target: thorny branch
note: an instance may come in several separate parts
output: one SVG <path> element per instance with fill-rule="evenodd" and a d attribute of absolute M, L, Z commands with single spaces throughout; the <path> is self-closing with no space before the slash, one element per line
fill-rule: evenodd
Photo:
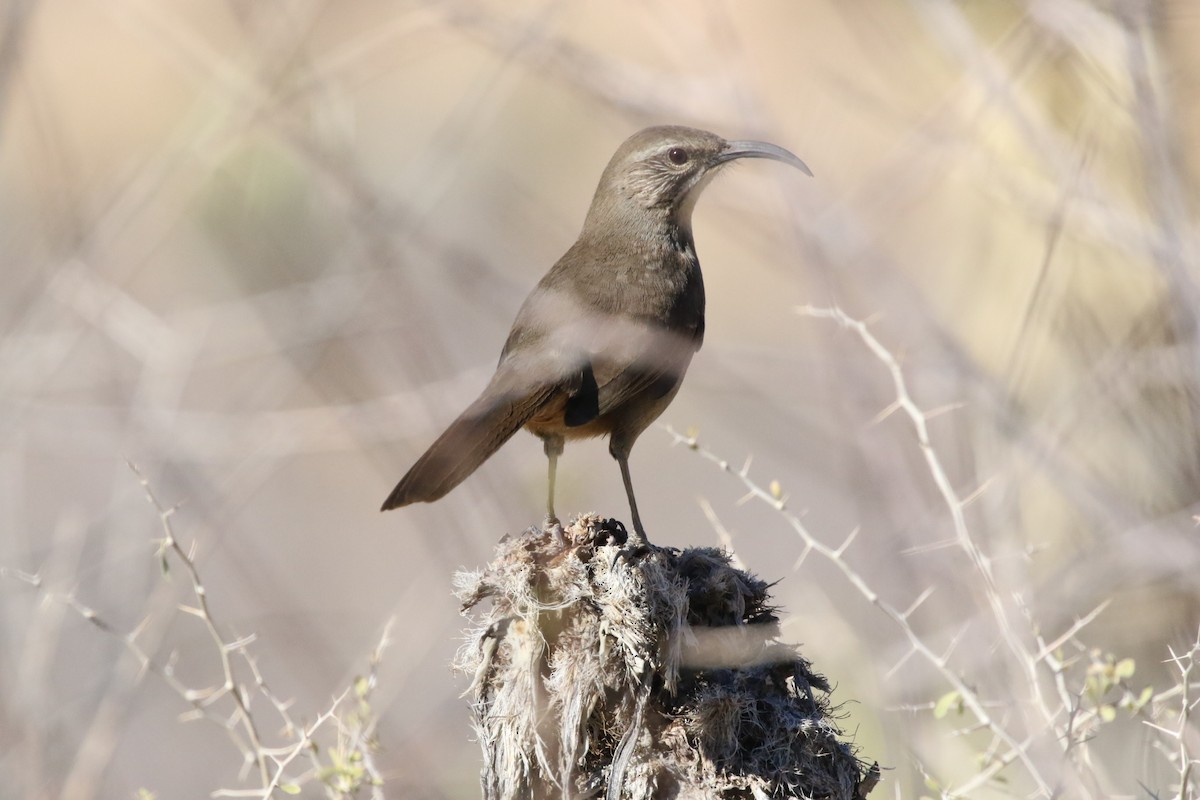
<path fill-rule="evenodd" d="M 182 696 L 198 709 L 205 709 L 228 694 L 236 705 L 232 722 L 241 728 L 249 743 L 249 750 L 243 754 L 257 765 L 262 784 L 267 785 L 269 781 L 268 765 L 263 750 L 263 745 L 245 691 L 237 684 L 231 657 L 232 652 L 241 651 L 252 641 L 253 637 L 227 642 L 218 629 L 210 610 L 207 595 L 194 561 L 194 552 L 185 551 L 174 534 L 171 518 L 178 507 L 164 507 L 157 498 L 148 481 L 131 461 L 127 463 L 142 487 L 147 500 L 158 514 L 163 535 L 159 543 L 158 557 L 166 564 L 165 555 L 168 550 L 173 551 L 187 574 L 197 603 L 195 607 L 182 606 L 182 610 L 201 619 L 213 643 L 220 659 L 223 681 L 219 686 L 199 690 L 187 689 Z"/>
<path fill-rule="evenodd" d="M 148 500 L 158 514 L 163 533 L 156 552 L 166 572 L 169 568 L 168 553 L 183 565 L 197 604 L 179 609 L 202 620 L 220 658 L 222 683 L 202 689 L 188 686 L 175 675 L 175 653 L 161 663 L 138 643 L 145 621 L 124 634 L 98 612 L 78 599 L 74 591 L 59 591 L 49 588 L 39 573 L 0 566 L 0 575 L 34 587 L 48 600 L 61 603 L 101 631 L 118 639 L 135 659 L 141 672 L 156 675 L 192 709 L 180 719 L 202 718 L 225 730 L 247 766 L 257 765 L 260 788 L 215 790 L 211 797 L 257 797 L 267 800 L 280 789 L 291 795 L 305 782 L 322 779 L 330 797 L 348 796 L 361 785 L 370 785 L 374 800 L 382 800 L 382 779 L 370 755 L 376 723 L 366 703 L 377 682 L 377 668 L 390 641 L 394 620 L 389 620 L 370 658 L 368 674 L 340 693 L 314 721 L 299 727 L 290 713 L 291 701 L 285 701 L 272 692 L 248 646 L 256 640 L 254 635 L 227 639 L 211 612 L 206 589 L 195 562 L 194 548 L 184 549 L 175 535 L 170 521 L 177 507 L 164 507 L 136 466 L 129 463 Z M 335 771 L 320 760 L 314 736 L 332 721 L 337 724 L 337 750 L 340 758 L 352 754 L 357 770 L 345 786 L 336 785 L 329 776 Z M 251 707 L 254 690 L 267 700 L 284 724 L 281 734 L 289 741 L 279 746 L 265 745 Z M 244 662 L 253 679 L 253 691 L 238 682 L 234 656 Z M 292 778 L 286 770 L 302 755 L 311 764 L 305 774 Z M 219 701 L 228 694 L 235 707 L 228 716 L 216 710 Z M 348 714 L 343 706 L 352 693 L 360 707 Z"/>
<path fill-rule="evenodd" d="M 776 509 L 805 545 L 799 561 L 814 551 L 835 565 L 863 597 L 881 610 L 900 627 L 909 643 L 910 653 L 918 653 L 942 675 L 977 721 L 979 727 L 988 729 L 1006 751 L 992 755 L 982 770 L 956 791 L 965 792 L 986 782 L 1011 763 L 1019 760 L 1043 797 L 1055 794 L 1049 780 L 1029 754 L 1033 736 L 1023 741 L 988 709 L 988 705 L 971 684 L 951 667 L 949 659 L 954 643 L 946 653 L 937 653 L 925 643 L 910 623 L 910 616 L 932 592 L 926 591 L 905 611 L 885 601 L 843 557 L 855 535 L 833 548 L 815 537 L 796 514 L 787 509 L 787 499 L 776 486 L 764 487 L 749 476 L 749 463 L 735 471 L 725 459 L 702 447 L 695 438 L 667 429 L 677 443 L 683 444 L 738 478 L 753 497 Z M 1063 727 L 1061 709 L 1052 711 L 1042 694 L 1036 669 L 1043 662 L 1060 681 L 1061 665 L 1049 662 L 1054 648 L 1038 638 L 1039 652 L 1035 655 L 1021 640 L 1013 625 L 988 558 L 970 534 L 964 511 L 966 503 L 957 493 L 929 436 L 928 415 L 913 399 L 898 361 L 861 321 L 852 318 L 838 308 L 803 307 L 800 312 L 808 316 L 833 320 L 856 333 L 873 355 L 889 370 L 896 398 L 887 411 L 901 410 L 911 423 L 930 474 L 950 513 L 957 543 L 982 577 L 986 598 L 1005 641 L 1026 676 L 1031 695 L 1044 721 L 1053 726 L 1065 754 L 1073 745 L 1074 715 L 1069 715 Z M 1054 646 L 1073 637 L 1102 611 L 1102 606 L 1074 623 L 1069 630 L 1055 640 Z"/>
<path fill-rule="evenodd" d="M 963 703 L 972 713 L 980 724 L 993 732 L 1024 764 L 1048 796 L 1049 790 L 1029 756 L 1025 745 L 1019 742 L 988 710 L 985 702 L 970 684 L 949 666 L 949 653 L 939 654 L 921 639 L 908 620 L 920 603 L 902 611 L 879 596 L 864 576 L 852 567 L 843 557 L 852 536 L 837 547 L 831 547 L 815 537 L 807 528 L 799 516 L 787 508 L 787 498 L 779 496 L 750 477 L 747 465 L 739 469 L 734 468 L 728 461 L 701 445 L 696 437 L 681 434 L 670 427 L 666 428 L 676 443 L 684 445 L 742 482 L 749 495 L 775 509 L 798 536 L 805 546 L 800 561 L 812 551 L 834 564 L 861 595 L 896 623 L 908 640 L 911 650 L 923 656 L 961 696 Z M 1008 763 L 997 760 L 984 771 L 990 776 Z"/>
<path fill-rule="evenodd" d="M 870 351 L 887 369 L 892 379 L 896 399 L 891 408 L 902 411 L 911 424 L 931 476 L 950 513 L 957 542 L 983 580 L 984 592 L 1006 644 L 1014 656 L 1018 665 L 1024 665 L 1030 694 L 1046 723 L 1052 723 L 1053 717 L 1042 693 L 1036 670 L 1037 662 L 1021 640 L 1012 623 L 989 559 L 973 538 L 966 523 L 965 502 L 959 497 L 929 436 L 928 415 L 912 400 L 902 369 L 894 356 L 870 331 L 866 324 L 849 316 L 840 307 L 822 308 L 804 306 L 797 310 L 803 315 L 821 319 L 830 319 L 856 334 Z"/>
<path fill-rule="evenodd" d="M 1170 662 L 1178 672 L 1179 679 L 1171 695 L 1178 695 L 1177 721 L 1174 728 L 1168 728 L 1151 720 L 1145 720 L 1145 724 L 1163 736 L 1165 754 L 1175 765 L 1180 775 L 1176 800 L 1189 800 L 1195 796 L 1192 791 L 1194 769 L 1200 761 L 1193 754 L 1190 739 L 1194 739 L 1197 733 L 1191 723 L 1192 713 L 1199 702 L 1193 693 L 1199 686 L 1194 682 L 1193 675 L 1200 653 L 1200 631 L 1187 652 L 1178 655 L 1172 647 Z M 1164 693 L 1155 697 L 1156 704 L 1164 704 L 1173 698 Z"/>
<path fill-rule="evenodd" d="M 800 311 L 809 316 L 833 320 L 856 333 L 873 355 L 888 368 L 897 397 L 888 411 L 901 410 L 911 422 L 927 466 L 952 516 L 956 541 L 983 579 L 987 600 L 1006 643 L 1029 682 L 1032 698 L 1046 724 L 1051 727 L 1063 756 L 1081 760 L 1073 754 L 1084 745 L 1102 719 L 1102 706 L 1084 707 L 1085 685 L 1074 689 L 1067 684 L 1068 671 L 1079 659 L 1061 655 L 1067 644 L 1084 651 L 1076 636 L 1107 608 L 1106 601 L 1077 619 L 1057 637 L 1044 637 L 1017 597 L 1013 601 L 1025 612 L 1036 651 L 1026 647 L 1016 632 L 992 571 L 990 561 L 971 536 L 963 513 L 966 501 L 958 496 L 930 439 L 927 424 L 931 414 L 921 409 L 912 399 L 898 361 L 870 332 L 866 324 L 845 314 L 840 308 L 804 308 Z M 901 661 L 918 652 L 956 692 L 963 706 L 976 718 L 974 729 L 988 729 L 995 740 L 980 771 L 952 790 L 943 790 L 944 796 L 962 796 L 988 782 L 1010 764 L 1020 761 L 1042 797 L 1058 797 L 1065 791 L 1059 779 L 1052 783 L 1030 756 L 1034 742 L 1045 737 L 1037 730 L 1021 739 L 990 708 L 995 704 L 984 700 L 976 689 L 950 666 L 950 656 L 957 638 L 945 653 L 936 653 L 923 641 L 910 622 L 910 617 L 933 592 L 928 589 L 903 611 L 884 600 L 844 557 L 857 531 L 835 548 L 817 539 L 787 506 L 788 499 L 776 483 L 764 487 L 749 476 L 749 461 L 739 469 L 701 445 L 695 437 L 666 428 L 676 443 L 683 444 L 741 481 L 749 497 L 761 500 L 780 514 L 805 545 L 797 564 L 814 551 L 835 565 L 864 598 L 884 612 L 901 629 L 911 648 Z M 1180 679 L 1175 686 L 1153 695 L 1148 688 L 1140 699 L 1135 700 L 1120 675 L 1110 686 L 1126 693 L 1127 707 L 1148 718 L 1144 722 L 1163 736 L 1168 757 L 1180 773 L 1177 800 L 1194 800 L 1195 767 L 1198 761 L 1192 753 L 1196 733 L 1191 722 L 1197 684 L 1192 674 L 1200 648 L 1200 634 L 1191 649 L 1183 655 L 1171 654 Z M 1043 667 L 1049 672 L 1059 702 L 1053 709 L 1041 692 L 1038 670 Z M 1178 702 L 1177 722 L 1170 727 L 1159 724 L 1171 702 Z M 1086 796 L 1095 793 L 1082 783 L 1088 776 L 1079 774 L 1074 790 Z"/>

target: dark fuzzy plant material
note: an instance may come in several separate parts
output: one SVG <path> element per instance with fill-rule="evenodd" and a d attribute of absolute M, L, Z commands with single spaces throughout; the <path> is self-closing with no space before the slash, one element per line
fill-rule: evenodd
<path fill-rule="evenodd" d="M 778 624 L 766 583 L 731 565 L 721 549 L 627 548 L 625 530 L 615 521 L 584 515 L 557 537 L 535 528 L 501 542 L 488 568 L 456 576 L 464 611 L 492 599 L 458 656 L 458 667 L 473 675 L 475 722 L 484 756 L 482 779 L 485 800 L 574 797 L 637 800 L 685 798 L 821 798 L 848 800 L 864 797 L 878 777 L 877 767 L 866 769 L 836 725 L 828 699 L 829 685 L 793 647 L 778 643 Z"/>

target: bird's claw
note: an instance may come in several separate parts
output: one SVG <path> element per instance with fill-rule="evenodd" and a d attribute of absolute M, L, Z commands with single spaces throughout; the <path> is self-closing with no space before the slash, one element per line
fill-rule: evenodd
<path fill-rule="evenodd" d="M 625 540 L 620 543 L 613 555 L 609 565 L 610 569 L 614 568 L 623 557 L 632 564 L 632 556 L 648 553 L 654 547 L 649 543 L 648 539 L 642 531 L 636 529 L 631 533 L 621 524 L 621 530 L 625 535 Z"/>

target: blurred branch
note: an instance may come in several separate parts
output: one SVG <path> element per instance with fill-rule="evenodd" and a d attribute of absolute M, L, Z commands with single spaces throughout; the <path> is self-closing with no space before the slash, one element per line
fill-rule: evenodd
<path fill-rule="evenodd" d="M 24 40 L 38 0 L 9 0 L 5 15 L 3 31 L 0 35 L 0 141 L 7 131 L 7 114 L 9 91 L 15 73 L 24 53 Z"/>
<path fill-rule="evenodd" d="M 1116 4 L 1115 9 L 1124 26 L 1128 73 L 1132 82 L 1135 104 L 1132 113 L 1142 135 L 1141 148 L 1146 187 L 1152 207 L 1151 217 L 1157 224 L 1157 246 L 1150 250 L 1171 287 L 1173 299 L 1169 307 L 1178 336 L 1194 344 L 1200 342 L 1200 332 L 1197 328 L 1196 309 L 1200 307 L 1200 286 L 1197 282 L 1193 228 L 1189 220 L 1182 176 L 1188 174 L 1177 155 L 1178 143 L 1173 140 L 1174 131 L 1167 108 L 1160 96 L 1163 77 L 1153 67 L 1144 41 L 1152 35 L 1150 24 L 1151 4 L 1140 0 L 1125 0 Z"/>

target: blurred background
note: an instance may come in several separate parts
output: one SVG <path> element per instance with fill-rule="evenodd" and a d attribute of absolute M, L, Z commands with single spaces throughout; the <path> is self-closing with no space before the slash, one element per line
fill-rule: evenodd
<path fill-rule="evenodd" d="M 1163 735 L 1124 709 L 1109 723 L 1085 690 L 1102 664 L 1134 659 L 1127 685 L 1172 697 L 1181 683 L 1169 650 L 1188 652 L 1200 623 L 1199 273 L 1195 197 L 1200 117 L 1200 8 L 1187 0 L 952 3 L 945 0 L 702 2 L 371 2 L 208 0 L 8 0 L 0 24 L 0 797 L 191 797 L 257 785 L 219 724 L 179 719 L 190 706 L 156 674 L 141 672 L 121 638 L 137 629 L 139 647 L 192 687 L 220 684 L 221 661 L 201 621 L 177 608 L 196 603 L 178 563 L 164 580 L 155 552 L 163 528 L 127 460 L 147 479 L 202 574 L 212 615 L 228 641 L 251 635 L 258 668 L 297 721 L 314 721 L 366 666 L 389 617 L 396 620 L 371 701 L 383 794 L 408 798 L 476 798 L 480 758 L 463 693 L 470 680 L 449 670 L 465 624 L 450 589 L 455 570 L 483 565 L 499 537 L 541 521 L 546 470 L 539 441 L 522 433 L 444 501 L 382 514 L 376 509 L 406 468 L 486 383 L 520 301 L 576 236 L 602 168 L 624 137 L 649 124 L 679 123 L 784 145 L 812 166 L 813 180 L 771 162 L 740 162 L 706 190 L 693 221 L 709 295 L 706 342 L 663 420 L 768 485 L 777 482 L 814 537 L 833 546 L 859 531 L 841 557 L 883 601 L 902 611 L 931 589 L 904 629 L 848 582 L 836 562 L 810 554 L 779 513 L 657 426 L 642 435 L 631 461 L 643 518 L 656 544 L 717 546 L 722 529 L 746 567 L 775 584 L 786 636 L 834 683 L 847 735 L 886 770 L 876 796 L 915 797 L 966 783 L 1007 754 L 1011 763 L 968 795 L 1170 796 L 1181 779 Z M 955 537 L 954 516 L 938 488 L 884 363 L 838 324 L 797 314 L 802 305 L 842 307 L 894 354 L 997 585 L 992 591 Z M 629 516 L 617 468 L 599 441 L 571 444 L 560 463 L 559 512 Z M 1030 654 L 1108 601 L 1095 619 L 1057 647 L 1066 667 L 1023 666 L 997 632 L 1007 618 Z M 972 688 L 995 716 L 990 726 L 955 712 L 947 671 Z M 264 739 L 287 742 L 267 701 L 257 699 Z M 1029 710 L 1032 685 L 1064 701 L 1059 711 Z M 1087 745 L 1050 729 L 1091 718 Z M 946 662 L 912 655 L 912 633 Z M 91 625 L 71 602 L 100 614 L 110 631 Z"/>

